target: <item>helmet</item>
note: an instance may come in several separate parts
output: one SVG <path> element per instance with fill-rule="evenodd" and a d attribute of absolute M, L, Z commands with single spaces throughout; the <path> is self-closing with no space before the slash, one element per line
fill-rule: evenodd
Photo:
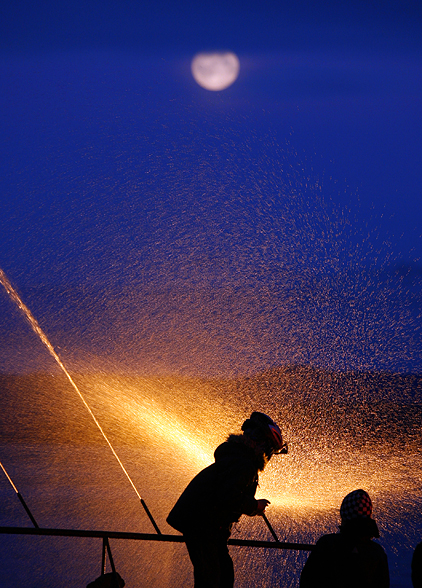
<path fill-rule="evenodd" d="M 268 453 L 271 455 L 276 454 L 286 454 L 288 450 L 287 444 L 283 443 L 283 440 L 281 431 L 277 424 L 269 417 L 263 413 L 259 412 L 253 412 L 250 417 L 243 424 L 241 428 L 244 433 L 253 439 L 265 441 L 268 443 L 269 447 Z"/>
<path fill-rule="evenodd" d="M 348 494 L 343 500 L 340 509 L 340 515 L 343 522 L 358 518 L 371 518 L 372 512 L 372 502 L 367 492 L 361 489 L 358 489 Z"/>

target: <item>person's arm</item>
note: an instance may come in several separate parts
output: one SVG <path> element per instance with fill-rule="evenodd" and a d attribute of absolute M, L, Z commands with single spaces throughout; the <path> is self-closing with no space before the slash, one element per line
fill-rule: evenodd
<path fill-rule="evenodd" d="M 243 462 L 234 463 L 232 462 L 229 468 L 222 470 L 217 484 L 221 507 L 224 511 L 234 513 L 239 517 L 243 514 L 253 516 L 257 514 L 265 508 L 266 504 L 255 499 L 254 497 L 257 485 L 257 477 L 256 470 L 247 463 Z"/>

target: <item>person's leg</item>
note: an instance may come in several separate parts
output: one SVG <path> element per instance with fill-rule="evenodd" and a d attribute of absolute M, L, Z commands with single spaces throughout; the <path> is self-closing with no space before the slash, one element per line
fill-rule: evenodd
<path fill-rule="evenodd" d="M 194 588 L 233 588 L 234 579 L 233 564 L 227 548 L 227 535 L 204 532 L 204 535 L 189 534 L 184 536 L 189 555 L 194 569 Z"/>
<path fill-rule="evenodd" d="M 233 588 L 234 584 L 234 571 L 233 562 L 228 550 L 227 540 L 226 535 L 220 539 L 219 546 L 220 575 L 220 588 Z"/>

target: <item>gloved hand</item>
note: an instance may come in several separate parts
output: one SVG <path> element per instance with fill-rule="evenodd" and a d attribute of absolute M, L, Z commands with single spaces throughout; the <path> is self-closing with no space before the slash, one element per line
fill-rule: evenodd
<path fill-rule="evenodd" d="M 261 515 L 264 514 L 266 508 L 270 503 L 270 501 L 266 499 L 260 499 L 258 500 L 257 501 L 257 515 Z"/>

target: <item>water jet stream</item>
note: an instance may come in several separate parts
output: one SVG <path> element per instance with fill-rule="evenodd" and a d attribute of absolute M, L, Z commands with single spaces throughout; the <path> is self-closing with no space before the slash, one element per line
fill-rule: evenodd
<path fill-rule="evenodd" d="M 155 531 L 159 534 L 161 533 L 146 504 L 136 487 L 130 476 L 113 447 L 97 419 L 80 391 L 45 334 L 34 317 L 29 309 L 24 303 L 8 279 L 3 270 L 0 269 L 0 282 L 3 286 L 8 294 L 25 316 L 33 330 L 39 337 L 42 342 L 47 348 L 49 352 L 68 379 L 70 383 L 79 396 L 98 428 L 102 435 L 138 497 L 147 515 L 154 527 Z M 13 483 L 11 483 L 19 497 L 19 493 Z M 10 482 L 10 477 L 7 476 Z"/>

